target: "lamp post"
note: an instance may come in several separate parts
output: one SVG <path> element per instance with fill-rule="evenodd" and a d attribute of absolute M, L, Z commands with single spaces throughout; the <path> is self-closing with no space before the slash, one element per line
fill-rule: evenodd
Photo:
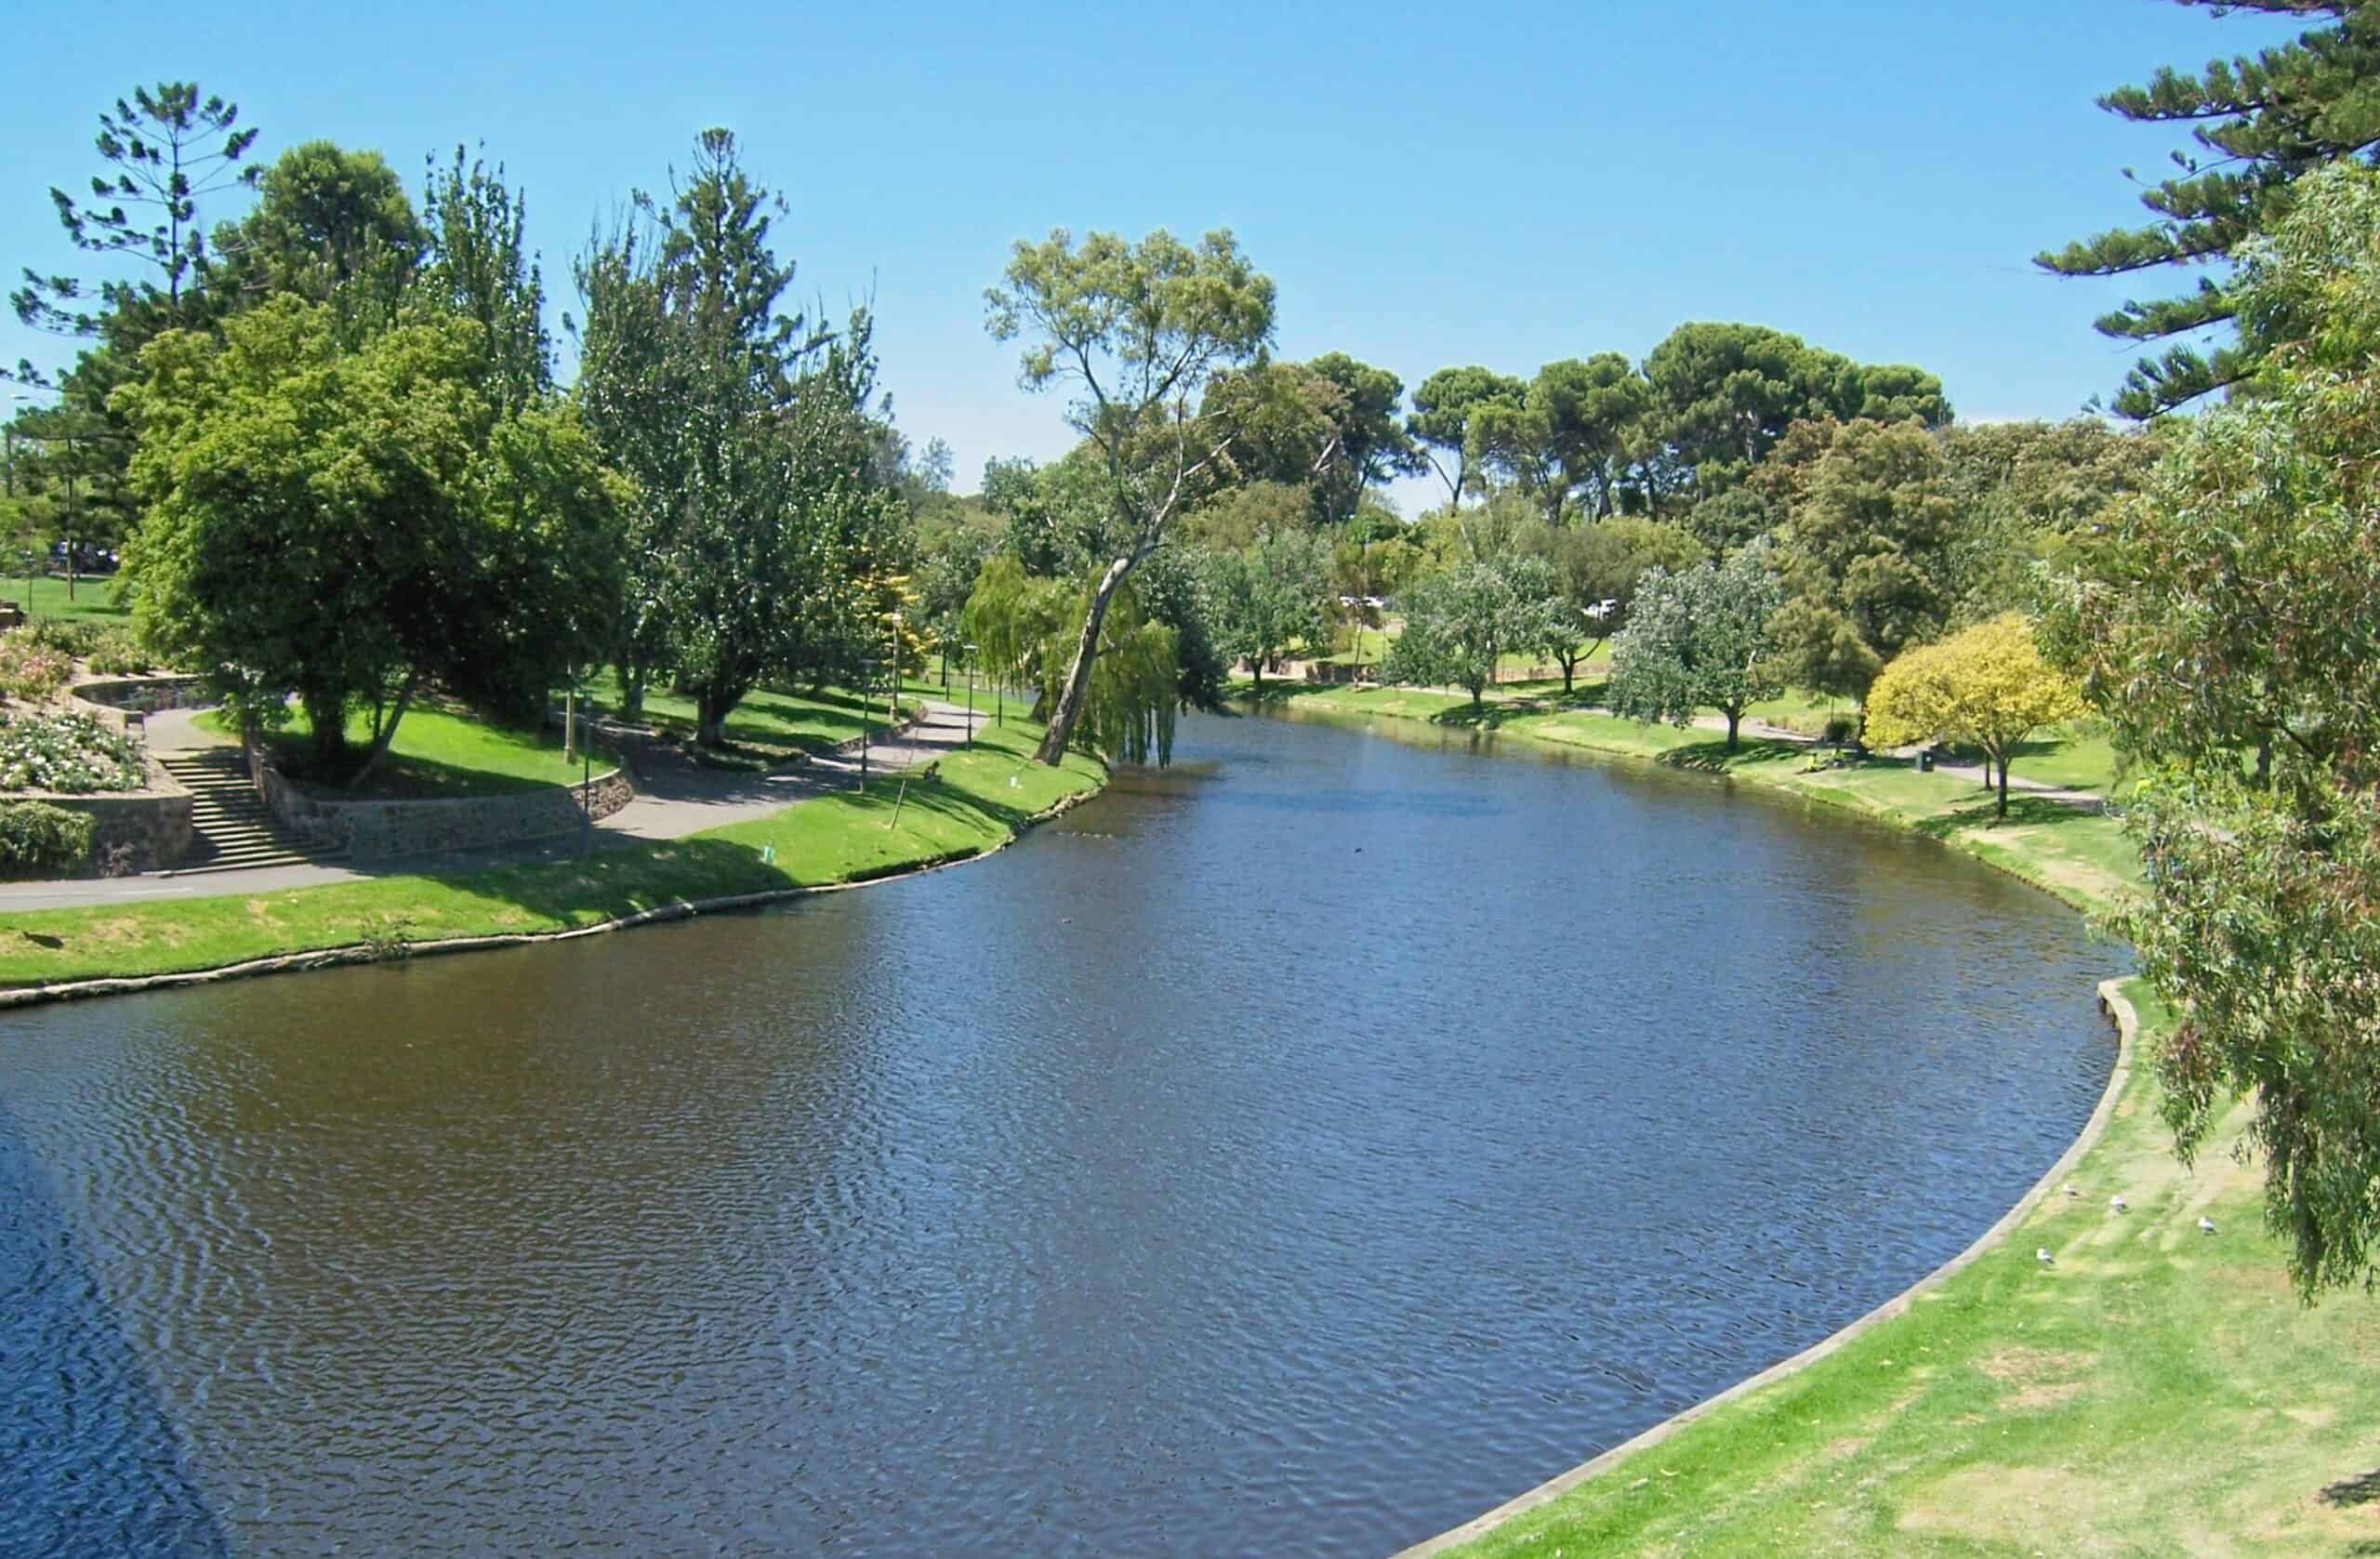
<path fill-rule="evenodd" d="M 902 664 L 901 628 L 904 617 L 897 608 L 890 614 L 891 662 L 888 679 L 888 725 L 897 725 L 899 717 L 898 701 L 899 679 Z"/>
<path fill-rule="evenodd" d="M 863 725 L 858 784 L 858 788 L 864 792 L 868 777 L 868 750 L 871 730 L 872 707 L 872 679 L 876 665 L 872 660 L 863 660 L 861 664 L 862 675 L 862 712 Z"/>
<path fill-rule="evenodd" d="M 972 735 L 973 712 L 972 704 L 975 670 L 973 656 L 975 647 L 971 643 L 965 643 L 960 647 L 967 662 L 968 679 L 965 746 L 972 750 Z"/>

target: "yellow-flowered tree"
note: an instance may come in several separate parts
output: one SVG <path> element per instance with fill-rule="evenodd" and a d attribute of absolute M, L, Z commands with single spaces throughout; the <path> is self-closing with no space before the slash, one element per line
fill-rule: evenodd
<path fill-rule="evenodd" d="M 1980 748 L 1997 772 L 1997 818 L 2006 816 L 2010 763 L 2017 749 L 2039 730 L 2082 715 L 2084 708 L 2076 684 L 2041 657 L 2030 623 L 2013 613 L 1985 622 L 1935 643 L 1906 652 L 1888 664 L 1871 687 L 1867 707 L 1867 740 L 1884 747 L 1934 740 Z"/>

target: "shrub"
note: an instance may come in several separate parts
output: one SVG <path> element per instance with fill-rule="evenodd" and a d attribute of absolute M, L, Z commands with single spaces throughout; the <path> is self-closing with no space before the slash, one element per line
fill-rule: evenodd
<path fill-rule="evenodd" d="M 73 713 L 0 715 L 0 790 L 41 789 L 73 794 L 138 790 L 146 783 L 147 772 L 142 744 L 104 725 L 95 714 Z"/>
<path fill-rule="evenodd" d="M 70 657 L 82 657 L 91 654 L 111 630 L 97 623 L 51 617 L 36 621 L 27 631 L 36 643 Z"/>
<path fill-rule="evenodd" d="M 100 631 L 90 648 L 83 653 L 92 672 L 113 676 L 144 674 L 151 669 L 152 663 L 130 632 L 120 628 L 108 628 Z"/>
<path fill-rule="evenodd" d="M 0 633 L 0 694 L 24 702 L 38 702 L 47 698 L 64 682 L 72 667 L 66 654 L 41 641 L 38 632 L 17 631 Z"/>
<path fill-rule="evenodd" d="M 1859 734 L 1860 721 L 1857 716 L 1845 714 L 1834 714 L 1828 717 L 1824 725 L 1821 739 L 1827 743 L 1846 745 L 1855 744 Z"/>
<path fill-rule="evenodd" d="M 36 800 L 0 803 L 0 879 L 52 878 L 71 875 L 82 869 L 91 852 L 96 821 L 86 815 Z"/>

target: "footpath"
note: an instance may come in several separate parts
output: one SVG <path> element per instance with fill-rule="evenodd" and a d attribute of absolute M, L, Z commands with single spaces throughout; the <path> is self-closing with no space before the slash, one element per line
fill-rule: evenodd
<path fill-rule="evenodd" d="M 260 893 L 403 876 L 573 859 L 587 852 L 668 840 L 773 814 L 820 796 L 853 789 L 860 781 L 860 752 L 814 755 L 803 765 L 781 773 L 747 773 L 707 768 L 656 745 L 645 747 L 634 771 L 639 793 L 628 805 L 581 834 L 438 856 L 394 859 L 362 866 L 332 861 L 187 876 L 150 874 L 120 878 L 0 885 L 0 912 Z M 870 775 L 900 772 L 962 747 L 968 735 L 968 715 L 960 706 L 927 699 L 922 719 L 905 733 L 879 733 L 866 745 Z M 195 710 L 152 715 L 145 730 L 151 749 L 160 754 L 220 744 L 220 738 L 194 725 Z M 972 722 L 979 730 L 985 722 L 979 710 Z"/>

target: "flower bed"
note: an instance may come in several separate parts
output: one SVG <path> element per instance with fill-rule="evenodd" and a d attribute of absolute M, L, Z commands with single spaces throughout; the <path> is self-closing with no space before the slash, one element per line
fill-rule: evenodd
<path fill-rule="evenodd" d="M 0 634 L 0 694 L 28 702 L 38 702 L 47 697 L 64 682 L 71 670 L 70 656 L 63 650 L 43 641 L 31 631 L 19 629 Z"/>
<path fill-rule="evenodd" d="M 142 744 L 108 728 L 96 715 L 69 712 L 51 714 L 0 713 L 0 790 L 38 790 L 66 794 L 137 791 L 147 784 L 147 766 Z"/>

